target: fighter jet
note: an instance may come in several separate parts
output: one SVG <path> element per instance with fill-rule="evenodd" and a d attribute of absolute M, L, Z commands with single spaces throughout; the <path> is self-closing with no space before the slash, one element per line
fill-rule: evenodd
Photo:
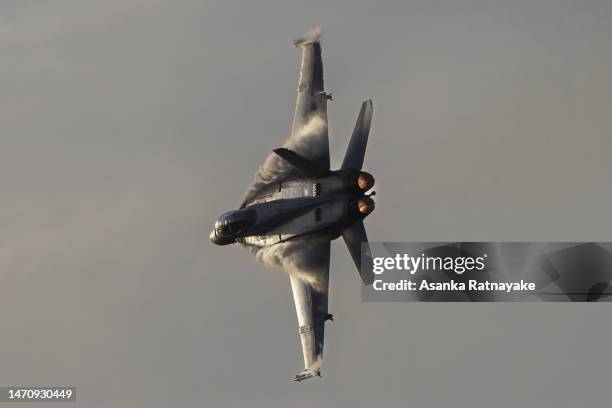
<path fill-rule="evenodd" d="M 332 97 L 324 90 L 321 51 L 318 30 L 313 30 L 305 37 L 293 43 L 301 52 L 301 62 L 295 111 L 291 135 L 283 147 L 275 149 L 260 168 L 239 209 L 223 213 L 216 221 L 209 239 L 216 245 L 238 243 L 248 248 L 261 260 L 284 267 L 288 271 L 295 304 L 305 367 L 294 379 L 299 382 L 320 374 L 324 342 L 325 322 L 334 318 L 328 312 L 328 297 L 330 254 L 330 241 L 342 236 L 364 284 L 369 285 L 373 280 L 371 256 L 363 220 L 374 210 L 373 192 L 366 194 L 374 186 L 375 178 L 362 169 L 373 113 L 372 100 L 363 102 L 340 169 L 332 171 L 330 165 L 327 117 L 327 103 Z"/>

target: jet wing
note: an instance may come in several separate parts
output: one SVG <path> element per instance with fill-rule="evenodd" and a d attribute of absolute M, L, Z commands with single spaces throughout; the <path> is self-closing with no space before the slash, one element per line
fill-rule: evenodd
<path fill-rule="evenodd" d="M 324 91 L 323 82 L 323 71 L 321 53 L 321 46 L 319 41 L 320 29 L 314 29 L 303 38 L 294 42 L 295 46 L 301 50 L 301 61 L 294 118 L 290 137 L 286 141 L 283 146 L 314 163 L 319 170 L 329 170 L 330 166 L 327 113 L 327 101 L 330 96 Z M 276 154 L 271 153 L 257 172 L 253 182 L 246 191 L 242 206 L 248 205 L 271 183 L 293 178 L 299 178 L 304 177 L 297 169 Z"/>
<path fill-rule="evenodd" d="M 301 253 L 291 254 L 305 262 L 297 265 L 300 270 L 295 273 L 290 273 L 290 279 L 296 310 L 305 366 L 304 370 L 296 376 L 295 381 L 300 381 L 320 374 L 324 342 L 324 329 L 326 320 L 332 316 L 328 314 L 328 296 L 330 252 L 330 241 L 326 240 L 306 242 L 295 249 Z"/>
<path fill-rule="evenodd" d="M 295 46 L 301 49 L 302 58 L 301 63 L 296 104 L 292 129 L 291 138 L 302 139 L 314 139 L 306 145 L 297 142 L 292 150 L 316 163 L 320 169 L 330 169 L 327 117 L 327 106 L 328 94 L 324 91 L 322 58 L 321 53 L 321 46 L 319 40 L 320 30 L 316 28 L 307 34 L 305 38 L 295 41 Z"/>

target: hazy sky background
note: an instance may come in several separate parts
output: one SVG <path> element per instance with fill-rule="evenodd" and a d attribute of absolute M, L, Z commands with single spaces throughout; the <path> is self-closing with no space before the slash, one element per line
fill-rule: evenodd
<path fill-rule="evenodd" d="M 217 214 L 238 206 L 255 170 L 271 149 L 281 146 L 291 127 L 300 54 L 290 44 L 314 25 L 322 25 L 326 88 L 335 94 L 329 107 L 332 165 L 339 165 L 362 100 L 374 98 L 374 116 L 365 168 L 376 176 L 377 209 L 365 222 L 372 241 L 612 240 L 609 210 L 612 206 L 612 3 L 608 1 L 527 0 L 507 1 L 424 0 L 416 1 L 116 1 L 57 1 L 42 2 L 4 1 L 0 4 L 0 274 L 0 385 L 75 385 L 80 407 L 351 407 L 356 406 L 473 407 L 570 407 L 609 404 L 612 324 L 609 304 L 362 304 L 357 274 L 342 241 L 332 244 L 330 310 L 337 320 L 327 325 L 324 377 L 297 385 L 290 380 L 303 366 L 289 281 L 282 271 L 265 269 L 239 247 L 214 247 L 207 238 Z"/>

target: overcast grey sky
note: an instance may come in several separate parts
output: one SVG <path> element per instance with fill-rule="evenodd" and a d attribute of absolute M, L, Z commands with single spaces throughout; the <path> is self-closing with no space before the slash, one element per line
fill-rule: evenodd
<path fill-rule="evenodd" d="M 360 302 L 359 280 L 343 243 L 333 243 L 330 309 L 337 319 L 327 327 L 324 378 L 297 385 L 290 380 L 303 366 L 288 277 L 254 262 L 240 247 L 212 247 L 207 236 L 218 213 L 237 207 L 253 173 L 270 150 L 281 145 L 290 130 L 297 83 L 298 53 L 290 43 L 315 25 L 322 25 L 326 88 L 335 94 L 329 109 L 332 164 L 340 163 L 362 99 L 374 99 L 374 117 L 365 167 L 377 177 L 377 211 L 366 220 L 369 234 L 374 241 L 521 240 L 612 240 L 609 213 L 612 203 L 612 4 L 608 1 L 529 0 L 505 1 L 428 0 L 410 1 L 118 1 L 90 2 L 57 0 L 46 2 L 3 1 L 0 5 L 0 185 L 3 193 L 0 202 L 0 385 L 70 384 L 78 387 L 78 407 L 297 407 L 400 406 L 431 407 L 570 407 L 609 404 L 612 357 L 609 346 L 612 329 L 609 305 L 537 304 L 377 304 Z"/>

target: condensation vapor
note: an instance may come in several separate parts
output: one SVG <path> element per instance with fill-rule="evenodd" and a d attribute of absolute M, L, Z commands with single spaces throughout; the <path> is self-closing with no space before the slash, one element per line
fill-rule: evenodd
<path fill-rule="evenodd" d="M 322 289 L 328 285 L 321 283 L 322 278 L 318 276 L 316 271 L 321 270 L 317 264 L 318 260 L 314 259 L 308 259 L 302 254 L 316 252 L 314 247 L 319 244 L 319 240 L 310 237 L 279 243 L 271 246 L 263 247 L 243 244 L 255 257 L 259 261 L 268 266 L 281 268 L 288 273 L 298 277 L 307 282 L 315 289 Z M 316 160 L 321 151 L 320 147 L 322 143 L 327 143 L 326 136 L 326 121 L 320 115 L 312 115 L 308 122 L 285 142 L 283 146 L 297 152 L 301 155 L 312 160 Z M 295 168 L 274 153 L 270 153 L 261 167 L 256 172 L 253 183 L 249 187 L 244 198 L 245 203 L 250 202 L 269 183 L 282 181 L 299 175 Z"/>
<path fill-rule="evenodd" d="M 254 245 L 243 244 L 244 247 L 260 262 L 268 266 L 281 268 L 289 274 L 295 276 L 308 283 L 315 290 L 322 292 L 327 292 L 327 287 L 328 275 L 320 272 L 327 270 L 327 257 L 316 255 L 320 252 L 318 248 L 321 245 L 329 245 L 327 240 L 321 238 L 309 237 L 307 238 L 301 238 L 268 246 L 261 247 Z"/>
<path fill-rule="evenodd" d="M 320 153 L 320 147 L 322 143 L 326 143 L 326 121 L 319 115 L 313 115 L 307 123 L 297 132 L 286 140 L 283 146 L 297 152 L 301 155 L 315 161 Z M 298 175 L 297 171 L 288 163 L 274 153 L 270 153 L 255 174 L 254 180 L 246 191 L 244 198 L 245 203 L 251 201 L 263 187 L 268 184 L 290 178 Z"/>

